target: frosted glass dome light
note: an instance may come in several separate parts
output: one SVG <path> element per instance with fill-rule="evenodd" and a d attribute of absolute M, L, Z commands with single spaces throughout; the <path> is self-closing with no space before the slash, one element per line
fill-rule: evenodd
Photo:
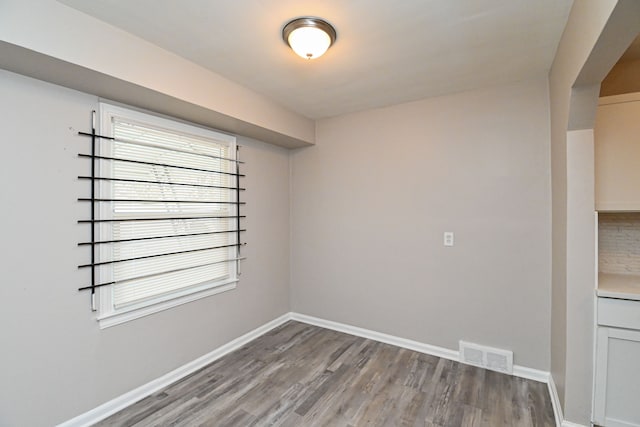
<path fill-rule="evenodd" d="M 314 59 L 322 56 L 335 41 L 336 37 L 335 29 L 326 21 L 316 18 L 305 17 L 295 19 L 286 24 L 283 30 L 283 38 L 296 54 L 305 59 Z"/>

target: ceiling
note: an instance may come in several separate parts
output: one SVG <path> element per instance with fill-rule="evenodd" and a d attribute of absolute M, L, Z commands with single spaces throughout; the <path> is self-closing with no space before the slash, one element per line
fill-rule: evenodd
<path fill-rule="evenodd" d="M 315 119 L 451 93 L 514 82 L 543 76 L 548 73 L 571 6 L 572 0 L 308 0 L 135 0 L 58 0 L 63 3 L 147 40 L 268 97 L 293 111 Z M 308 62 L 294 54 L 281 39 L 281 28 L 291 19 L 300 16 L 319 16 L 334 24 L 338 34 L 336 44 L 322 57 Z"/>

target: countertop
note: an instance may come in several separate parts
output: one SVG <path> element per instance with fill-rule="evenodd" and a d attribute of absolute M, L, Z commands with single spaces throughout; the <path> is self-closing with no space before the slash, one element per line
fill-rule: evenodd
<path fill-rule="evenodd" d="M 618 298 L 621 299 L 636 300 L 640 301 L 640 275 L 630 275 L 616 274 L 598 273 L 598 288 L 596 293 L 598 297 Z"/>

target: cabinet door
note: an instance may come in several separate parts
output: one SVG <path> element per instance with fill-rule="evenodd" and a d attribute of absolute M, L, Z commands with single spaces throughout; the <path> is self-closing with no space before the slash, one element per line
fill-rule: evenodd
<path fill-rule="evenodd" d="M 595 184 L 596 210 L 640 210 L 640 204 L 640 151 L 640 93 L 626 96 L 610 97 L 615 99 L 607 101 L 603 98 L 598 108 L 594 130 L 595 152 Z M 602 102 L 613 102 L 604 104 Z"/>
<path fill-rule="evenodd" d="M 608 427 L 640 427 L 640 331 L 605 327 L 598 327 L 596 365 L 596 377 L 594 399 L 594 420 L 597 424 Z"/>

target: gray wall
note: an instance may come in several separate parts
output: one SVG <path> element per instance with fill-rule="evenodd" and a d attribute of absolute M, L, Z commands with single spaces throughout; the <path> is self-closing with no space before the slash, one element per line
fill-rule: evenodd
<path fill-rule="evenodd" d="M 246 162 L 246 234 L 248 243 L 241 281 L 236 290 L 206 298 L 101 331 L 89 307 L 89 294 L 75 290 L 88 282 L 88 274 L 77 270 L 76 266 L 87 261 L 88 251 L 76 247 L 77 242 L 88 239 L 88 228 L 75 222 L 88 214 L 87 206 L 75 201 L 77 197 L 88 194 L 88 185 L 75 177 L 88 171 L 88 163 L 75 155 L 86 150 L 88 140 L 74 135 L 77 130 L 88 130 L 90 111 L 98 105 L 95 97 L 0 70 L 0 115 L 2 119 L 0 130 L 3 152 L 0 174 L 1 217 L 4 228 L 1 242 L 0 331 L 2 342 L 0 355 L 0 426 L 46 426 L 62 422 L 158 377 L 287 312 L 289 308 L 289 155 L 286 150 L 259 142 L 240 138 L 241 156 Z"/>
<path fill-rule="evenodd" d="M 323 120 L 317 124 L 316 146 L 297 150 L 292 157 L 292 275 L 292 310 L 456 350 L 459 339 L 514 350 L 514 363 L 543 370 L 549 370 L 550 303 L 550 188 L 548 92 L 546 79 L 516 85 L 469 92 Z M 443 231 L 455 231 L 455 247 L 443 247 Z"/>
<path fill-rule="evenodd" d="M 594 197 L 594 150 L 593 129 L 567 132 L 567 271 L 566 298 L 570 303 L 567 309 L 567 321 L 565 403 L 565 418 L 585 425 L 589 424 L 591 413 L 591 400 L 593 384 L 593 364 L 594 308 L 595 304 L 594 297 L 596 263 Z"/>
<path fill-rule="evenodd" d="M 556 385 L 566 420 L 589 425 L 591 416 L 591 402 L 593 342 L 594 253 L 593 194 L 593 136 L 591 132 L 596 104 L 597 87 L 640 30 L 640 3 L 635 0 L 587 0 L 574 2 L 550 72 L 549 79 L 553 213 L 552 218 L 552 298 L 551 373 Z"/>
<path fill-rule="evenodd" d="M 552 293 L 551 374 L 555 382 L 563 409 L 567 410 L 565 403 L 565 388 L 567 380 L 567 307 L 569 302 L 567 298 L 567 175 L 567 134 L 570 113 L 571 89 L 603 29 L 618 0 L 574 2 L 568 21 L 558 47 L 549 76 L 552 182 Z"/>

